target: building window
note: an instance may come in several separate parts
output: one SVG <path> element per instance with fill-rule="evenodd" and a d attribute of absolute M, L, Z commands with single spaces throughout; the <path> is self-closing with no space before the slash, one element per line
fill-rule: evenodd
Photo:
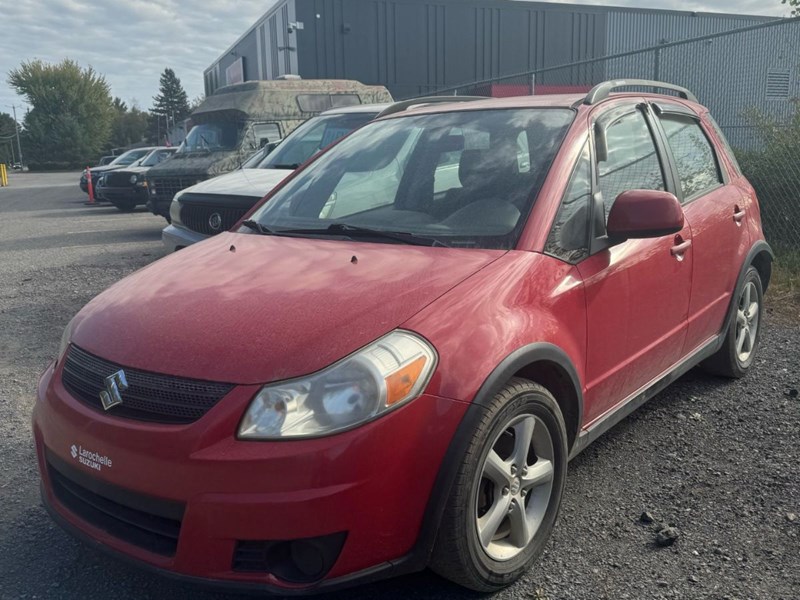
<path fill-rule="evenodd" d="M 790 70 L 770 70 L 767 74 L 766 95 L 767 99 L 788 99 L 790 88 Z"/>

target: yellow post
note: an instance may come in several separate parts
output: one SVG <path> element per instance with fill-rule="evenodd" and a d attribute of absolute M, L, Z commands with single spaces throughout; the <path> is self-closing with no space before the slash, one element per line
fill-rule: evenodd
<path fill-rule="evenodd" d="M 8 180 L 6 166 L 4 163 L 0 163 L 0 186 L 4 187 L 8 185 Z"/>

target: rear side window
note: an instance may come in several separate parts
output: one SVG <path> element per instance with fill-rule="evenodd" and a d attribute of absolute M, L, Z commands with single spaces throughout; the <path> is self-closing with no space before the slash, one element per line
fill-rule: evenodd
<path fill-rule="evenodd" d="M 668 142 L 674 158 L 683 193 L 684 201 L 689 200 L 705 193 L 718 186 L 722 183 L 715 153 L 708 139 L 697 121 L 691 118 L 672 114 L 661 116 L 661 122 L 668 139 Z"/>
<path fill-rule="evenodd" d="M 665 190 L 664 178 L 654 141 L 644 115 L 637 110 L 625 114 L 610 123 L 604 125 L 607 153 L 606 160 L 598 161 L 598 182 L 603 198 L 607 216 L 618 195 L 625 191 L 636 189 Z"/>
<path fill-rule="evenodd" d="M 563 260 L 567 262 L 576 263 L 588 256 L 589 216 L 592 195 L 591 174 L 591 163 L 588 143 L 581 153 L 570 180 L 554 223 L 545 246 L 545 252 Z"/>
<path fill-rule="evenodd" d="M 271 142 L 280 140 L 281 136 L 279 126 L 275 123 L 261 123 L 254 125 L 253 130 L 255 137 L 256 147 L 260 148 Z"/>
<path fill-rule="evenodd" d="M 304 112 L 322 112 L 332 108 L 336 108 L 357 105 L 361 104 L 361 98 L 356 94 L 299 94 L 296 98 L 299 109 Z"/>

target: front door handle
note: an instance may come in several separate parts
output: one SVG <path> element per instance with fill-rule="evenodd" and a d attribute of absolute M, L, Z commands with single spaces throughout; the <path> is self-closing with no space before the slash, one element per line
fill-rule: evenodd
<path fill-rule="evenodd" d="M 737 225 L 741 225 L 745 215 L 745 210 L 741 209 L 737 204 L 734 208 L 733 220 Z"/>
<path fill-rule="evenodd" d="M 688 250 L 691 245 L 691 240 L 684 240 L 679 234 L 675 238 L 675 245 L 671 249 L 671 254 L 679 261 L 683 260 L 685 252 Z"/>

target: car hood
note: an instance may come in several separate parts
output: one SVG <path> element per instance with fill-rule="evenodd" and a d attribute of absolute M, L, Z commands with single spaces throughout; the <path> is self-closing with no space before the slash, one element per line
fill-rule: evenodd
<path fill-rule="evenodd" d="M 337 361 L 404 323 L 413 315 L 465 279 L 503 255 L 505 251 L 443 248 L 231 233 L 224 233 L 160 260 L 113 285 L 86 305 L 78 314 L 73 325 L 72 342 L 91 353 L 127 367 L 185 377 L 242 384 L 264 383 L 309 374 Z"/>
<path fill-rule="evenodd" d="M 94 174 L 102 173 L 110 171 L 122 169 L 127 167 L 119 165 L 104 165 L 106 166 L 94 167 L 90 168 L 91 173 Z"/>
<path fill-rule="evenodd" d="M 184 194 L 192 193 L 205 195 L 248 196 L 262 198 L 288 176 L 293 172 L 289 170 L 268 169 L 241 169 L 230 173 L 206 180 L 183 190 Z"/>
<path fill-rule="evenodd" d="M 247 159 L 248 155 L 238 150 L 231 151 L 218 151 L 207 153 L 200 152 L 190 153 L 177 153 L 151 168 L 147 175 L 152 177 L 173 176 L 201 176 L 208 177 L 230 172 L 240 167 L 243 162 Z"/>

